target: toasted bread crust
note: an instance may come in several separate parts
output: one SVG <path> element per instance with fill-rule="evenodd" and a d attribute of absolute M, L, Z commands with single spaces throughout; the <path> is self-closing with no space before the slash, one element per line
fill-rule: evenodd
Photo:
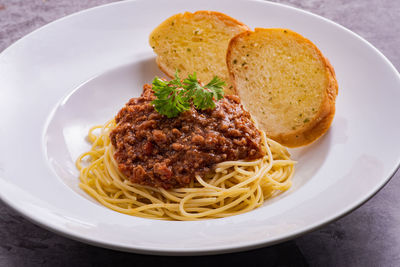
<path fill-rule="evenodd" d="M 338 86 L 335 73 L 333 68 L 327 58 L 323 56 L 319 49 L 312 43 L 308 40 L 306 41 L 310 42 L 316 48 L 325 62 L 326 69 L 329 83 L 326 89 L 325 97 L 316 116 L 312 120 L 308 125 L 308 127 L 304 127 L 298 130 L 275 136 L 271 136 L 272 139 L 288 147 L 295 147 L 304 146 L 309 144 L 316 140 L 328 131 L 333 120 L 335 113 L 335 103 L 336 97 L 338 93 Z"/>
<path fill-rule="evenodd" d="M 215 11 L 211 11 L 201 10 L 193 13 L 189 12 L 185 12 L 184 15 L 195 17 L 197 15 L 213 15 L 217 17 L 222 21 L 224 21 L 227 26 L 243 27 L 243 30 L 250 30 L 250 28 L 248 26 L 234 18 L 227 15 L 223 13 Z"/>
<path fill-rule="evenodd" d="M 225 14 L 219 12 L 213 11 L 207 11 L 201 10 L 193 13 L 189 12 L 182 13 L 174 15 L 170 17 L 164 21 L 158 26 L 153 30 L 149 37 L 149 42 L 152 47 L 155 42 L 151 39 L 155 36 L 159 34 L 159 32 L 165 30 L 172 22 L 181 23 L 178 21 L 185 20 L 210 20 L 210 21 L 214 20 L 226 26 L 226 29 L 230 30 L 234 29 L 234 32 L 242 32 L 250 29 L 243 23 Z M 176 70 L 176 66 L 168 64 L 168 62 L 158 53 L 156 59 L 157 64 L 162 71 L 169 77 L 173 78 Z M 213 73 L 212 75 L 226 76 L 225 77 L 220 77 L 226 80 L 225 94 L 232 94 L 233 91 L 230 85 L 229 76 L 228 72 L 227 67 L 224 61 L 221 61 L 221 65 L 219 67 L 221 73 Z M 192 72 L 196 71 L 201 78 L 201 66 L 186 66 L 185 64 L 186 69 Z M 225 58 L 226 52 L 220 50 Z M 194 33 L 188 32 L 187 34 L 190 35 Z M 202 82 L 208 82 L 207 80 Z"/>
<path fill-rule="evenodd" d="M 288 132 L 290 133 L 275 136 L 271 136 L 272 139 L 288 147 L 297 147 L 307 145 L 318 139 L 320 137 L 327 132 L 333 120 L 335 113 L 335 100 L 337 93 L 338 88 L 337 83 L 335 77 L 329 74 L 330 78 L 329 77 L 330 83 L 327 89 L 327 96 L 322 104 L 319 112 L 313 120 L 307 127 L 303 128 L 298 131 Z"/>
<path fill-rule="evenodd" d="M 161 71 L 165 73 L 169 78 L 174 78 L 174 71 L 173 73 L 171 69 L 170 69 L 161 61 L 159 57 L 156 57 L 156 62 Z"/>
<path fill-rule="evenodd" d="M 338 91 L 338 86 L 334 70 L 329 61 L 325 58 L 317 47 L 310 41 L 299 34 L 286 29 L 270 29 L 256 28 L 254 32 L 248 31 L 239 34 L 232 38 L 229 44 L 226 60 L 231 81 L 233 85 L 236 94 L 240 95 L 240 90 L 243 88 L 239 88 L 235 71 L 231 62 L 233 49 L 237 46 L 241 39 L 260 31 L 288 31 L 302 42 L 305 42 L 312 46 L 322 61 L 325 67 L 326 77 L 328 83 L 326 87 L 324 96 L 319 109 L 315 116 L 311 119 L 309 123 L 298 129 L 275 134 L 268 132 L 268 129 L 263 129 L 267 132 L 268 137 L 288 147 L 297 147 L 306 145 L 314 141 L 323 135 L 329 128 L 332 122 L 335 112 L 335 101 Z M 257 120 L 262 121 L 263 117 L 258 117 Z M 252 103 L 243 103 L 246 105 L 252 105 Z M 246 94 L 250 92 L 242 92 Z"/>

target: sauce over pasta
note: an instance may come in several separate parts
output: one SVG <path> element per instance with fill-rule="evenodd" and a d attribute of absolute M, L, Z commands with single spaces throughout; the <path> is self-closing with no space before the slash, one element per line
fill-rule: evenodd
<path fill-rule="evenodd" d="M 214 170 L 215 165 L 223 161 L 246 160 L 253 160 L 261 158 L 266 155 L 261 143 L 261 133 L 256 127 L 249 114 L 240 103 L 240 99 L 236 96 L 228 96 L 216 102 L 215 109 L 199 110 L 193 107 L 174 118 L 169 118 L 157 112 L 151 103 L 155 98 L 151 85 L 145 85 L 142 95 L 137 98 L 132 98 L 119 112 L 115 118 L 116 126 L 110 133 L 111 142 L 115 149 L 114 157 L 121 172 L 134 183 L 165 188 L 165 189 L 181 187 L 189 184 L 194 178 L 196 174 L 203 177 Z"/>

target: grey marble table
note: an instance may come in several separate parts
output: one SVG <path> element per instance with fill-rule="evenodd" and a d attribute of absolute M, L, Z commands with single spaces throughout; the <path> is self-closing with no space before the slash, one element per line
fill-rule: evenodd
<path fill-rule="evenodd" d="M 400 266 L 400 193 L 400 174 L 398 171 L 389 183 L 375 196 L 364 205 L 345 217 L 318 230 L 291 241 L 274 246 L 241 253 L 214 256 L 194 257 L 166 257 L 148 256 L 119 252 L 91 246 L 62 237 L 34 225 L 0 202 L 0 266 L 90 266 L 127 265 L 142 266 L 152 264 L 187 266 L 201 266 L 214 263 L 227 265 L 229 263 L 243 264 L 253 266 Z M 396 68 L 400 69 L 400 0 L 355 0 L 351 1 L 341 0 L 281 0 L 280 2 L 305 9 L 335 21 L 364 37 L 386 55 Z M 109 0 L 0 0 L 0 52 L 26 34 L 56 19 L 77 11 L 113 1 Z"/>

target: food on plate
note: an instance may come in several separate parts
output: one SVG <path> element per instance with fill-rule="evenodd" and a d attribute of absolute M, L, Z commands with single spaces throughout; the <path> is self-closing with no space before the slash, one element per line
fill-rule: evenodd
<path fill-rule="evenodd" d="M 225 61 L 228 44 L 231 38 L 240 33 L 249 30 L 247 26 L 240 22 L 224 14 L 213 11 L 198 11 L 194 13 L 186 12 L 182 14 L 177 14 L 169 18 L 163 22 L 150 34 L 149 41 L 150 45 L 157 55 L 156 61 L 162 71 L 172 79 L 177 68 L 184 77 L 196 71 L 199 79 L 202 81 L 210 81 L 215 74 L 228 83 L 224 89 L 228 94 L 232 92 L 227 67 Z"/>
<path fill-rule="evenodd" d="M 88 134 L 92 146 L 91 150 L 81 155 L 77 161 L 77 166 L 80 171 L 80 187 L 108 208 L 127 214 L 154 219 L 193 220 L 226 217 L 246 212 L 261 206 L 265 199 L 272 197 L 290 188 L 294 167 L 294 162 L 285 148 L 276 142 L 266 138 L 265 133 L 259 129 L 249 113 L 243 107 L 238 96 L 223 96 L 223 83 L 217 76 L 205 85 L 198 81 L 195 73 L 181 80 L 177 73 L 174 80 L 168 81 L 156 77 L 151 85 L 145 85 L 141 96 L 130 100 L 118 113 L 114 119 L 102 126 L 93 127 Z"/>
<path fill-rule="evenodd" d="M 265 154 L 261 142 L 261 134 L 252 121 L 249 113 L 243 109 L 237 96 L 227 96 L 214 104 L 212 93 L 200 88 L 200 101 L 193 100 L 193 108 L 188 100 L 186 108 L 182 114 L 171 113 L 171 107 L 167 110 L 161 109 L 168 105 L 164 99 L 157 99 L 155 94 L 164 95 L 172 91 L 194 94 L 198 93 L 178 89 L 187 85 L 193 88 L 200 86 L 195 76 L 194 79 L 184 81 L 181 85 L 169 86 L 167 82 L 160 79 L 155 80 L 156 85 L 145 85 L 141 97 L 132 99 L 120 111 L 115 118 L 116 126 L 110 133 L 111 142 L 115 150 L 114 157 L 122 173 L 132 182 L 166 189 L 188 185 L 195 175 L 204 176 L 209 173 L 213 165 L 223 161 L 231 161 L 244 159 L 251 160 L 262 158 Z M 210 103 L 215 107 L 208 108 L 195 107 L 197 103 L 208 99 L 204 93 L 211 93 Z M 164 116 L 159 111 L 166 111 Z M 187 97 L 182 94 L 181 99 Z M 160 105 L 156 101 L 163 101 Z M 175 98 L 180 97 L 178 92 Z M 155 93 L 153 87 L 158 89 Z M 165 88 L 168 92 L 162 92 Z M 166 120 L 165 115 L 170 118 Z M 208 85 L 203 88 L 210 88 Z"/>
<path fill-rule="evenodd" d="M 266 133 L 268 137 L 288 147 L 295 147 L 309 144 L 325 133 L 331 125 L 335 112 L 335 101 L 338 91 L 338 86 L 333 68 L 329 62 L 312 42 L 300 35 L 288 29 L 269 29 L 257 28 L 253 31 L 247 31 L 239 34 L 230 41 L 226 58 L 231 80 L 235 91 L 251 114 L 256 118 L 260 126 Z"/>
<path fill-rule="evenodd" d="M 76 163 L 80 173 L 80 187 L 104 205 L 118 212 L 146 218 L 172 220 L 196 220 L 226 217 L 246 212 L 261 206 L 264 201 L 290 188 L 295 164 L 284 146 L 295 147 L 309 144 L 325 133 L 330 126 L 335 112 L 335 100 L 338 88 L 333 68 L 316 46 L 307 39 L 289 29 L 267 29 L 257 28 L 253 32 L 244 24 L 219 12 L 209 11 L 199 11 L 194 13 L 177 14 L 163 22 L 150 34 L 150 44 L 157 55 L 156 60 L 159 66 L 172 80 L 154 78 L 153 83 L 144 85 L 141 96 L 130 99 L 114 118 L 102 126 L 91 127 L 88 137 L 92 145 L 91 150 L 81 155 Z M 200 81 L 209 81 L 206 85 Z"/>

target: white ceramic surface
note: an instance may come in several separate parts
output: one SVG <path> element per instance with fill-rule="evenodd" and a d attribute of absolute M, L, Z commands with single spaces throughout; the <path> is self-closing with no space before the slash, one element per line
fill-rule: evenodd
<path fill-rule="evenodd" d="M 2 123 L 0 130 L 0 196 L 3 201 L 37 224 L 74 239 L 101 246 L 133 252 L 175 255 L 208 254 L 242 250 L 277 243 L 297 236 L 338 218 L 360 205 L 380 189 L 396 171 L 400 158 L 400 143 L 396 141 L 400 135 L 399 118 L 400 79 L 398 73 L 386 58 L 370 44 L 345 28 L 318 16 L 290 7 L 261 1 L 229 0 L 216 1 L 155 0 L 151 1 L 126 1 L 99 7 L 78 13 L 52 23 L 26 36 L 0 54 L 0 116 Z M 148 43 L 148 36 L 152 29 L 166 18 L 176 13 L 197 10 L 217 10 L 237 18 L 251 27 L 274 27 L 289 28 L 312 40 L 330 60 L 336 71 L 339 84 L 336 116 L 329 132 L 317 142 L 304 148 L 292 150 L 293 158 L 298 161 L 293 188 L 256 210 L 242 215 L 222 219 L 192 222 L 155 221 L 119 214 L 100 205 L 78 188 L 78 173 L 74 165 L 75 158 L 89 147 L 85 137 L 90 126 L 102 123 L 109 119 L 131 98 L 139 95 L 143 84 L 150 82 L 154 75 L 162 75 L 154 62 L 155 57 Z"/>

